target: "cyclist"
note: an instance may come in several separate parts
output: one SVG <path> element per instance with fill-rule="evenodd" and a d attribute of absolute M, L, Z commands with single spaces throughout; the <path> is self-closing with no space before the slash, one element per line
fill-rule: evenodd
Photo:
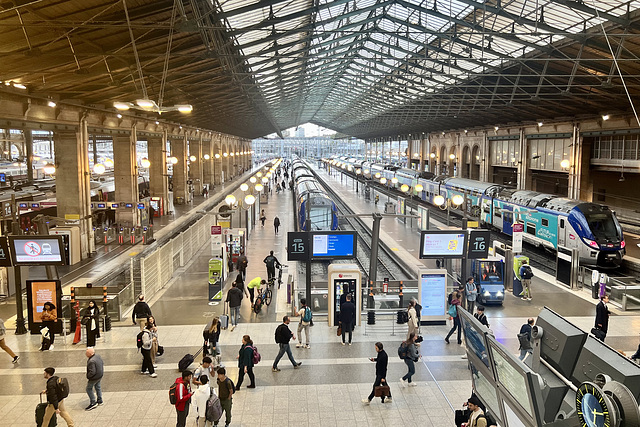
<path fill-rule="evenodd" d="M 268 281 L 271 285 L 275 279 L 275 267 L 280 268 L 281 264 L 278 260 L 274 255 L 274 251 L 270 251 L 270 254 L 262 261 L 266 264 L 268 276 Z"/>
<path fill-rule="evenodd" d="M 260 289 L 262 285 L 266 285 L 266 281 L 262 279 L 260 278 L 262 277 L 257 277 L 253 279 L 247 284 L 247 287 L 249 291 L 250 301 L 253 306 L 253 302 L 254 304 L 255 289 L 258 288 L 258 295 L 260 295 Z"/>

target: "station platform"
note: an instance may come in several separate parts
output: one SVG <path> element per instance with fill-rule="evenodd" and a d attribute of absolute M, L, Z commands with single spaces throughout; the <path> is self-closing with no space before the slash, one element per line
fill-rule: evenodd
<path fill-rule="evenodd" d="M 273 334 L 283 315 L 292 312 L 284 288 L 275 288 L 273 303 L 257 315 L 251 312 L 248 299 L 244 298 L 239 326 L 233 331 L 223 330 L 220 337 L 222 361 L 234 382 L 238 375 L 236 358 L 243 334 L 250 335 L 263 357 L 255 369 L 257 389 L 243 387 L 234 395 L 231 426 L 271 427 L 304 426 L 412 426 L 442 427 L 454 425 L 454 413 L 471 394 L 471 381 L 462 346 L 443 342 L 450 326 L 423 326 L 422 360 L 416 365 L 415 387 L 402 387 L 399 379 L 406 371 L 406 366 L 397 356 L 397 348 L 407 332 L 400 330 L 395 335 L 364 333 L 364 327 L 355 328 L 352 346 L 342 346 L 333 328 L 319 315 L 311 329 L 311 349 L 291 348 L 296 361 L 302 362 L 301 369 L 294 370 L 286 357 L 279 362 L 282 372 L 272 373 L 271 366 L 278 350 Z M 166 353 L 158 359 L 157 379 L 140 374 L 141 357 L 134 344 L 138 328 L 126 320 L 98 340 L 95 351 L 105 359 L 105 376 L 102 383 L 105 404 L 87 413 L 84 344 L 74 346 L 58 337 L 53 351 L 39 352 L 39 336 L 7 334 L 6 342 L 22 359 L 13 366 L 8 355 L 0 352 L 0 426 L 32 426 L 39 392 L 44 388 L 43 369 L 48 366 L 56 367 L 58 375 L 69 378 L 71 391 L 66 406 L 77 426 L 175 426 L 175 411 L 168 401 L 168 389 L 178 375 L 177 363 L 184 354 L 196 352 L 201 346 L 203 326 L 213 317 L 222 314 L 222 304 L 209 305 L 207 298 L 207 262 L 211 255 L 208 241 L 196 253 L 189 263 L 176 272 L 171 282 L 149 303 L 159 327 L 159 341 Z M 544 282 L 538 274 L 533 286 L 533 299 L 530 303 L 510 296 L 502 307 L 487 307 L 488 320 L 498 340 L 517 353 L 517 332 L 528 316 L 535 316 L 545 304 L 587 331 L 592 327 L 595 311 L 593 303 L 569 291 Z M 271 197 L 264 207 L 267 220 L 263 229 L 259 223 L 247 242 L 246 252 L 248 259 L 247 279 L 267 276 L 263 260 L 271 249 L 282 264 L 286 264 L 286 232 L 294 230 L 295 215 L 292 209 L 292 192 L 284 191 Z M 416 222 L 404 224 L 394 219 L 383 219 L 383 236 L 398 252 L 411 254 L 414 263 L 434 266 L 417 258 L 419 235 Z M 388 375 L 393 401 L 382 405 L 377 398 L 367 407 L 360 401 L 370 393 L 375 374 L 375 364 L 367 359 L 375 356 L 374 343 L 382 342 L 389 357 Z M 640 323 L 638 316 L 617 316 L 611 319 L 608 344 L 625 351 L 636 350 Z M 387 196 L 381 196 L 379 206 L 365 201 L 362 193 L 355 193 L 351 179 L 319 174 L 347 199 L 354 210 L 365 213 L 382 208 Z M 273 219 L 277 215 L 281 222 L 279 234 L 274 234 Z M 230 274 L 225 284 L 225 294 L 235 276 L 235 272 Z M 290 327 L 297 337 L 297 319 L 292 319 Z M 195 416 L 192 408 L 187 425 L 194 425 Z M 112 261 L 95 266 L 107 269 Z"/>

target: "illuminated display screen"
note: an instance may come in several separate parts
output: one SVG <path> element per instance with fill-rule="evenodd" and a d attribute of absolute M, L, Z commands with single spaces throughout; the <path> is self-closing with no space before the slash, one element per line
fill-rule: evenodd
<path fill-rule="evenodd" d="M 480 283 L 484 284 L 497 283 L 503 283 L 503 274 L 502 270 L 503 264 L 498 261 L 480 261 Z"/>
<path fill-rule="evenodd" d="M 0 182 L 5 183 L 6 181 L 6 174 L 4 173 L 0 173 Z"/>
<path fill-rule="evenodd" d="M 529 415 L 532 416 L 532 410 L 529 399 L 529 395 L 526 374 L 514 366 L 511 362 L 516 363 L 516 360 L 508 361 L 506 356 L 499 351 L 492 345 L 491 349 L 495 365 L 496 379 L 512 396 Z"/>
<path fill-rule="evenodd" d="M 62 252 L 61 238 L 57 236 L 9 236 L 10 246 L 13 253 L 13 258 L 16 265 L 43 264 L 47 264 L 64 265 L 64 260 Z"/>
<path fill-rule="evenodd" d="M 464 257 L 466 250 L 466 240 L 467 236 L 466 232 L 460 231 L 424 231 L 421 236 L 420 251 L 420 258 L 459 258 Z"/>
<path fill-rule="evenodd" d="M 19 203 L 19 208 L 24 209 L 28 208 L 28 204 L 26 203 Z"/>
<path fill-rule="evenodd" d="M 131 203 L 125 203 L 125 208 L 132 208 L 133 206 L 133 204 Z"/>
<path fill-rule="evenodd" d="M 97 203 L 97 207 L 98 209 L 102 209 L 106 208 L 106 204 L 104 203 Z"/>
<path fill-rule="evenodd" d="M 445 316 L 446 288 L 446 274 L 435 273 L 435 274 L 428 273 L 426 274 L 421 274 L 420 282 L 421 290 L 421 299 L 420 303 L 422 307 L 421 316 Z"/>
<path fill-rule="evenodd" d="M 114 203 L 110 206 L 115 209 L 118 208 L 119 208 L 119 204 L 118 203 Z"/>
<path fill-rule="evenodd" d="M 138 203 L 137 205 L 137 209 L 145 209 L 145 204 L 143 203 Z"/>
<path fill-rule="evenodd" d="M 356 238 L 354 232 L 340 233 L 332 232 L 334 233 L 313 233 L 312 240 L 312 256 L 315 258 L 351 258 L 355 257 L 356 245 Z"/>

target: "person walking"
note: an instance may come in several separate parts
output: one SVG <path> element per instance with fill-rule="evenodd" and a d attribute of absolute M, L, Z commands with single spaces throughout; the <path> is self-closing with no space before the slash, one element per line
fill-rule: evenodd
<path fill-rule="evenodd" d="M 277 366 L 284 353 L 286 352 L 289 359 L 296 370 L 302 363 L 300 362 L 296 362 L 291 352 L 290 343 L 291 338 L 296 339 L 295 335 L 290 330 L 288 326 L 290 322 L 289 316 L 283 316 L 283 323 L 278 326 L 275 331 L 275 340 L 279 347 L 279 352 L 274 361 L 272 368 L 272 372 L 279 372 L 280 370 Z"/>
<path fill-rule="evenodd" d="M 86 339 L 87 347 L 94 347 L 96 342 L 96 338 L 100 337 L 100 332 L 99 328 L 100 322 L 100 311 L 96 304 L 94 300 L 90 300 L 87 308 L 85 308 L 83 315 L 82 322 L 86 327 Z"/>
<path fill-rule="evenodd" d="M 132 314 L 132 318 L 133 324 L 139 324 L 140 328 L 140 331 L 143 331 L 146 326 L 146 321 L 148 317 L 153 316 L 150 308 L 144 300 L 144 296 L 140 295 L 138 298 L 138 301 L 135 305 Z"/>
<path fill-rule="evenodd" d="M 376 353 L 376 357 L 368 359 L 371 361 L 376 363 L 376 376 L 371 393 L 367 398 L 361 401 L 368 406 L 375 396 L 375 388 L 382 385 L 388 385 L 386 380 L 388 363 L 388 356 L 381 341 L 374 344 Z M 387 403 L 392 402 L 392 397 L 389 391 L 389 396 L 381 396 L 382 403 L 385 403 L 385 397 Z"/>
<path fill-rule="evenodd" d="M 260 277 L 256 277 L 250 281 L 247 285 L 247 287 L 249 294 L 251 305 L 253 305 L 255 296 L 255 291 L 257 287 L 258 291 L 264 284 L 265 287 L 267 282 Z"/>
<path fill-rule="evenodd" d="M 4 320 L 0 318 L 0 348 L 2 348 L 6 353 L 12 357 L 12 363 L 17 363 L 20 358 L 21 357 L 17 355 L 5 344 L 6 328 L 4 322 Z"/>
<path fill-rule="evenodd" d="M 339 319 L 342 329 L 342 345 L 345 345 L 345 336 L 348 332 L 349 337 L 348 342 L 349 345 L 352 345 L 352 334 L 354 327 L 355 318 L 356 310 L 355 304 L 353 304 L 351 294 L 346 294 L 345 302 L 340 305 L 340 315 Z"/>
<path fill-rule="evenodd" d="M 221 323 L 219 317 L 215 316 L 212 320 L 208 322 L 203 331 L 204 345 L 204 356 L 209 355 L 214 357 L 218 356 L 220 352 L 217 346 L 219 339 L 221 328 Z"/>
<path fill-rule="evenodd" d="M 596 313 L 595 324 L 594 328 L 599 330 L 603 333 L 601 334 L 601 339 L 604 343 L 608 330 L 608 325 L 610 313 L 607 304 L 609 301 L 609 295 L 605 294 L 597 305 L 596 308 Z"/>
<path fill-rule="evenodd" d="M 142 332 L 142 344 L 141 351 L 143 358 L 141 370 L 141 374 L 149 373 L 151 378 L 155 378 L 157 377 L 151 357 L 151 352 L 153 337 L 151 330 L 153 326 L 148 324 Z"/>
<path fill-rule="evenodd" d="M 417 384 L 412 381 L 412 377 L 415 373 L 415 362 L 417 362 L 421 356 L 418 351 L 417 345 L 415 343 L 416 335 L 412 333 L 406 341 L 400 345 L 406 348 L 405 352 L 405 356 L 403 359 L 408 368 L 408 372 L 399 380 L 403 386 L 409 385 L 410 386 L 417 386 Z"/>
<path fill-rule="evenodd" d="M 56 413 L 61 416 L 69 427 L 74 427 L 74 421 L 66 410 L 63 396 L 59 394 L 58 384 L 58 378 L 55 374 L 55 368 L 51 367 L 47 367 L 44 371 L 44 377 L 46 380 L 46 389 L 41 392 L 41 394 L 46 394 L 47 404 L 48 402 L 42 424 L 42 426 L 49 426 L 53 414 Z"/>
<path fill-rule="evenodd" d="M 50 302 L 45 302 L 43 306 L 43 310 L 41 314 L 41 318 L 43 325 L 47 327 L 49 331 L 50 346 L 48 350 L 53 350 L 53 346 L 55 339 L 55 335 L 54 331 L 57 330 L 57 310 L 54 304 Z"/>
<path fill-rule="evenodd" d="M 448 311 L 448 315 L 452 317 L 453 325 L 445 339 L 446 343 L 449 344 L 449 338 L 457 329 L 457 334 L 458 344 L 462 344 L 461 335 L 461 327 L 460 318 L 458 310 L 460 309 L 460 295 L 457 291 L 453 297 L 450 304 Z"/>
<path fill-rule="evenodd" d="M 276 236 L 278 234 L 278 230 L 280 225 L 280 220 L 278 216 L 275 216 L 274 221 L 274 227 Z"/>
<path fill-rule="evenodd" d="M 266 219 L 265 211 L 266 210 L 262 209 L 260 215 L 261 226 L 264 227 Z"/>
<path fill-rule="evenodd" d="M 196 412 L 196 423 L 197 427 L 210 427 L 213 423 L 206 420 L 206 416 L 207 402 L 214 392 L 214 390 L 209 383 L 209 377 L 206 375 L 202 375 L 197 383 L 198 387 L 195 392 L 193 398 L 193 405 Z M 195 379 L 193 384 L 196 384 Z"/>
<path fill-rule="evenodd" d="M 243 297 L 242 291 L 237 287 L 237 283 L 233 281 L 232 287 L 227 293 L 226 301 L 229 305 L 230 311 L 230 316 L 231 326 L 230 331 L 234 330 L 239 320 L 239 313 Z"/>
<path fill-rule="evenodd" d="M 419 323 L 416 310 L 415 309 L 415 300 L 412 299 L 409 303 L 407 311 L 408 313 L 408 331 L 407 338 L 412 334 L 417 335 L 418 333 Z"/>
<path fill-rule="evenodd" d="M 473 315 L 478 293 L 476 284 L 473 277 L 469 277 L 465 285 L 465 292 L 467 304 L 466 308 L 469 313 Z"/>
<path fill-rule="evenodd" d="M 239 369 L 238 380 L 236 388 L 236 391 L 240 389 L 244 379 L 244 375 L 247 374 L 251 384 L 246 388 L 255 388 L 255 376 L 253 372 L 254 363 L 253 360 L 253 342 L 249 335 L 244 335 L 242 339 L 242 345 L 239 351 L 239 355 L 237 356 Z"/>
<path fill-rule="evenodd" d="M 86 351 L 87 363 L 86 377 L 88 381 L 87 383 L 86 390 L 88 396 L 90 400 L 89 406 L 84 410 L 89 411 L 94 409 L 98 406 L 102 406 L 103 404 L 101 385 L 101 380 L 104 374 L 104 363 L 100 355 L 96 354 L 94 348 L 89 347 Z M 94 388 L 97 395 L 97 401 L 94 392 Z"/>
<path fill-rule="evenodd" d="M 177 417 L 177 422 L 176 427 L 186 427 L 186 423 L 189 411 L 190 400 L 194 393 L 191 392 L 190 385 L 192 375 L 191 371 L 186 370 L 181 373 L 183 374 L 174 381 L 177 385 L 176 390 L 176 401 L 175 406 Z"/>
<path fill-rule="evenodd" d="M 218 395 L 222 409 L 225 415 L 225 427 L 229 427 L 231 420 L 232 401 L 232 397 L 235 391 L 235 387 L 231 379 L 226 376 L 226 368 L 220 368 L 217 372 Z M 218 426 L 218 421 L 214 422 L 214 426 Z"/>
<path fill-rule="evenodd" d="M 243 249 L 241 249 L 240 254 L 237 259 L 236 263 L 236 267 L 243 280 L 246 280 L 246 271 L 248 264 L 248 260 Z"/>
<path fill-rule="evenodd" d="M 311 309 L 307 306 L 305 297 L 300 300 L 301 306 L 297 313 L 300 318 L 300 320 L 297 331 L 298 335 L 298 344 L 296 344 L 296 348 L 303 347 L 302 335 L 302 331 L 304 331 L 306 339 L 306 345 L 303 346 L 308 349 L 310 348 L 310 327 L 312 320 L 312 313 Z"/>
<path fill-rule="evenodd" d="M 526 260 L 524 260 L 519 270 L 519 275 L 521 279 L 522 288 L 521 299 L 524 300 L 532 300 L 531 289 L 530 290 L 531 280 L 534 275 L 530 266 Z"/>
<path fill-rule="evenodd" d="M 281 264 L 278 259 L 274 255 L 274 251 L 270 251 L 270 253 L 263 261 L 266 265 L 268 276 L 267 282 L 272 283 L 272 280 L 275 280 L 275 271 L 276 267 L 280 268 Z"/>
<path fill-rule="evenodd" d="M 519 358 L 522 362 L 527 356 L 527 354 L 531 354 L 533 352 L 533 348 L 531 342 L 531 333 L 535 322 L 535 318 L 529 318 L 527 323 L 522 325 L 519 333 L 517 336 L 519 341 L 520 347 L 519 346 L 520 353 Z"/>

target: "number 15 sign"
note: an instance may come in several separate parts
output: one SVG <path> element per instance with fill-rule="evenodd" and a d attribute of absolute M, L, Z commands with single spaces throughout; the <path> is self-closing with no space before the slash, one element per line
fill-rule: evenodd
<path fill-rule="evenodd" d="M 287 261 L 306 261 L 309 256 L 309 246 L 308 233 L 304 232 L 288 232 L 288 236 L 287 253 L 288 254 Z"/>

